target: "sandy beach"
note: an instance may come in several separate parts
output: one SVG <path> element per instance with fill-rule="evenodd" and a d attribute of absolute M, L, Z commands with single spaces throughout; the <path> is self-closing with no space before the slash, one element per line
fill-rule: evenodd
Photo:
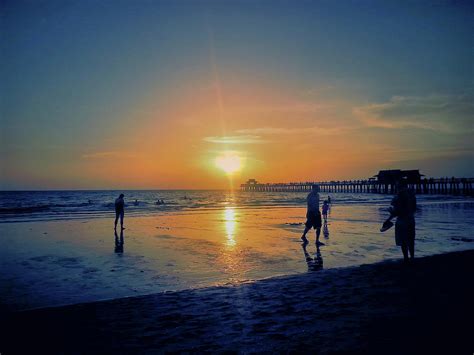
<path fill-rule="evenodd" d="M 470 354 L 474 348 L 471 334 L 472 326 L 474 290 L 472 283 L 474 251 L 462 251 L 417 259 L 414 264 L 408 266 L 396 260 L 355 267 L 333 269 L 299 275 L 273 278 L 237 286 L 215 287 L 166 293 L 69 306 L 3 314 L 5 327 L 2 333 L 1 352 L 5 354 L 25 353 L 34 349 L 35 353 L 101 353 L 224 352 L 252 353 L 256 352 L 355 353 L 393 354 L 408 353 L 429 353 Z"/>
<path fill-rule="evenodd" d="M 164 212 L 126 217 L 126 228 L 122 235 L 113 231 L 113 219 L 103 217 L 0 223 L 0 312 L 7 330 L 1 334 L 0 349 L 1 354 L 38 352 L 77 354 L 195 352 L 284 353 L 435 353 L 441 350 L 450 354 L 472 353 L 468 322 L 472 320 L 472 276 L 474 252 L 472 248 L 472 201 L 441 200 L 422 199 L 417 230 L 416 259 L 413 265 L 403 265 L 399 248 L 395 246 L 393 229 L 380 234 L 380 224 L 387 214 L 384 203 L 335 203 L 320 238 L 326 244 L 319 249 L 314 246 L 314 231 L 307 235 L 311 242 L 304 251 L 300 240 L 306 208 L 290 206 L 244 207 L 223 206 L 216 208 Z"/>
<path fill-rule="evenodd" d="M 120 233 L 114 236 L 113 219 L 107 218 L 7 223 L 0 223 L 0 266 L 3 271 L 0 275 L 0 307 L 9 310 L 23 310 L 90 302 L 173 291 L 225 285 L 234 285 L 272 277 L 304 273 L 308 271 L 307 257 L 301 247 L 300 239 L 306 209 L 295 207 L 252 208 L 233 208 L 227 207 L 210 210 L 186 211 L 142 216 L 127 217 L 122 246 L 117 248 L 116 239 L 120 240 Z M 373 205 L 334 205 L 327 226 L 323 228 L 321 239 L 326 245 L 319 250 L 324 270 L 399 259 L 402 255 L 394 242 L 394 229 L 379 233 L 380 224 L 386 216 L 385 206 Z M 417 226 L 416 256 L 425 256 L 473 248 L 472 237 L 472 203 L 429 204 L 421 206 L 423 214 Z M 307 235 L 311 242 L 306 249 L 310 257 L 316 256 L 314 231 Z"/>

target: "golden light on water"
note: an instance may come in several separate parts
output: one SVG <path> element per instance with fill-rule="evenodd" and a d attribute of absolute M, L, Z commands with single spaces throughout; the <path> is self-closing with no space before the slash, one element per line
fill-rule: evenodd
<path fill-rule="evenodd" d="M 235 152 L 229 151 L 224 152 L 215 159 L 215 165 L 229 175 L 238 171 L 242 169 L 243 163 L 243 159 Z"/>
<path fill-rule="evenodd" d="M 226 243 L 227 246 L 232 247 L 236 245 L 235 237 L 237 221 L 236 218 L 235 211 L 234 209 L 230 207 L 226 207 L 224 211 L 224 218 L 226 233 L 227 240 Z"/>

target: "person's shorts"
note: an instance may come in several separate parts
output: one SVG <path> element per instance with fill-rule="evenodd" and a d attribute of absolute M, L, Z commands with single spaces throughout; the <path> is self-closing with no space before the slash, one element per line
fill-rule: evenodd
<path fill-rule="evenodd" d="M 306 227 L 309 228 L 315 228 L 313 229 L 321 228 L 322 225 L 321 214 L 319 211 L 315 212 L 310 212 L 308 211 L 306 216 L 307 220 L 305 224 Z"/>
<path fill-rule="evenodd" d="M 116 212 L 116 217 L 120 217 L 119 216 L 123 217 L 124 215 L 124 210 L 118 210 L 114 211 Z"/>
<path fill-rule="evenodd" d="M 415 222 L 414 218 L 402 218 L 398 217 L 395 226 L 395 237 L 396 245 L 399 246 L 406 245 L 415 240 Z"/>

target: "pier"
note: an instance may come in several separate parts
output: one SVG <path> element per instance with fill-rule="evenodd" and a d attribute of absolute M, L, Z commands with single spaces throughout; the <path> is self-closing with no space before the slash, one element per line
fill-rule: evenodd
<path fill-rule="evenodd" d="M 291 182 L 287 183 L 260 183 L 253 179 L 248 180 L 247 183 L 241 184 L 241 191 L 278 192 L 307 192 L 311 191 L 312 185 L 319 185 L 321 192 L 336 193 L 368 193 L 391 194 L 396 193 L 396 183 L 383 181 L 377 179 L 371 178 L 363 180 L 325 181 Z M 474 196 L 474 178 L 454 178 L 424 178 L 414 182 L 408 182 L 408 186 L 418 194 L 434 194 L 451 195 Z"/>

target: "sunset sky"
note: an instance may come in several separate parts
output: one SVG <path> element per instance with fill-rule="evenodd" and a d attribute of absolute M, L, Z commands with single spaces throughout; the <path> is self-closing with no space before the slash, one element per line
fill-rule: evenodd
<path fill-rule="evenodd" d="M 252 178 L 265 182 L 274 182 L 366 178 L 385 168 L 419 169 L 428 176 L 474 176 L 474 70 L 474 6 L 466 1 L 197 1 L 98 1 L 4 1 L 0 2 L 1 17 L 0 88 L 1 100 L 0 189 L 41 189 L 226 188 Z"/>

